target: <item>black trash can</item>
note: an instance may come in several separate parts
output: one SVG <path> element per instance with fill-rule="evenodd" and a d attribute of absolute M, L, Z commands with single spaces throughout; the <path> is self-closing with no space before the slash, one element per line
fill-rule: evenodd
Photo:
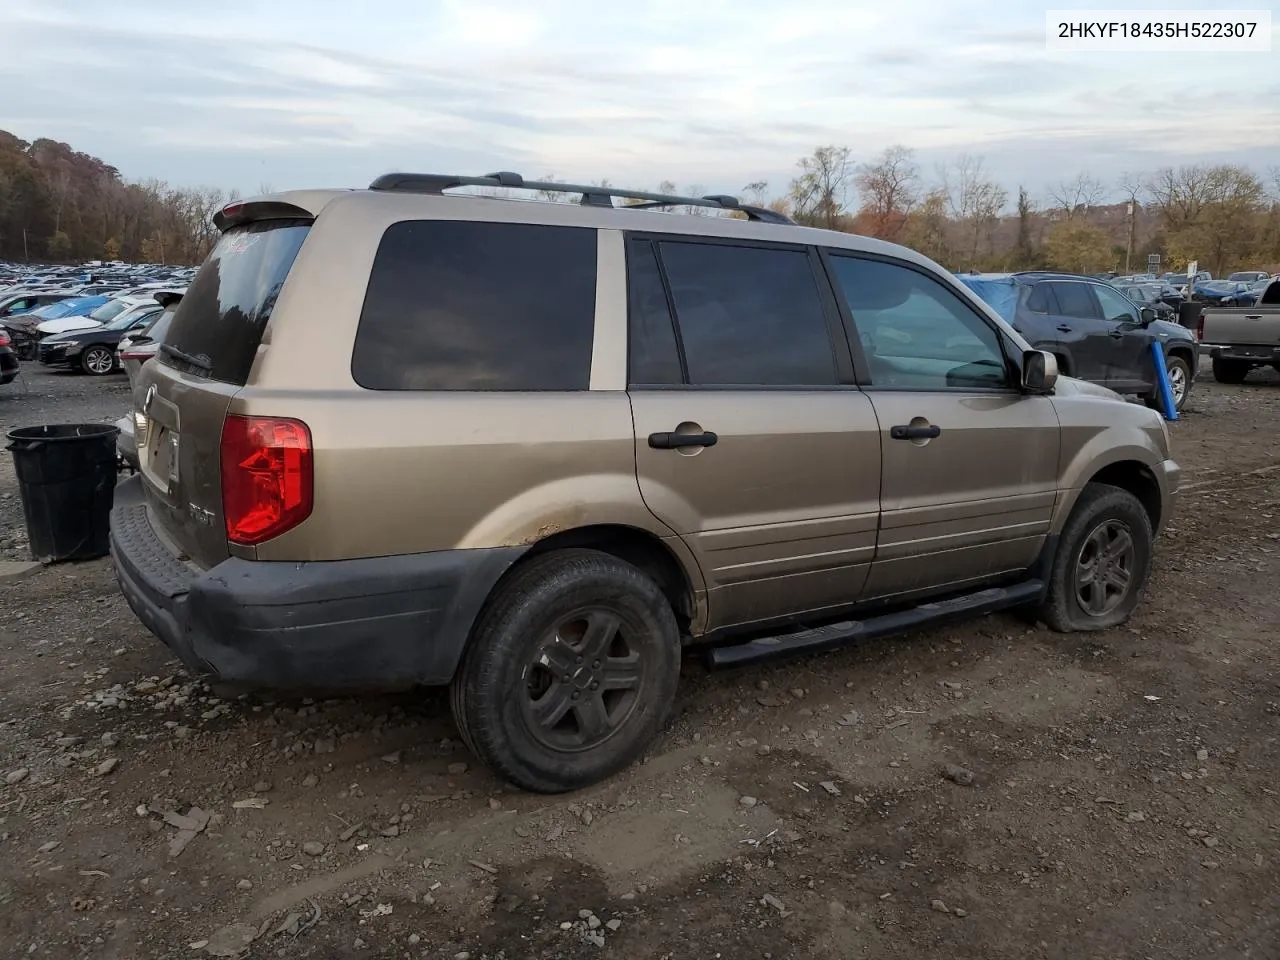
<path fill-rule="evenodd" d="M 7 433 L 18 480 L 32 559 L 45 563 L 70 560 L 90 560 L 109 553 L 109 524 L 117 473 L 116 437 L 119 428 L 108 424 L 63 424 L 13 429 Z"/>
<path fill-rule="evenodd" d="M 1197 327 L 1200 316 L 1204 306 L 1203 302 L 1187 300 L 1181 303 L 1178 308 L 1178 320 L 1181 325 L 1193 330 Z"/>

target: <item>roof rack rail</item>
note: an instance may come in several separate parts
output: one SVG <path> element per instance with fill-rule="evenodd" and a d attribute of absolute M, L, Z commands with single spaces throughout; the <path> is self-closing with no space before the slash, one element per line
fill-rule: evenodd
<path fill-rule="evenodd" d="M 735 197 L 726 195 L 710 195 L 699 197 L 686 197 L 602 186 L 525 180 L 520 174 L 502 171 L 480 176 L 409 173 L 389 173 L 378 177 L 369 186 L 369 190 L 442 194 L 447 190 L 465 186 L 530 190 L 558 193 L 576 193 L 581 195 L 580 205 L 621 209 L 647 209 L 676 206 L 697 206 L 740 212 L 752 221 L 792 225 L 794 221 L 785 215 L 769 209 L 741 203 Z M 641 201 L 615 208 L 613 198 Z"/>

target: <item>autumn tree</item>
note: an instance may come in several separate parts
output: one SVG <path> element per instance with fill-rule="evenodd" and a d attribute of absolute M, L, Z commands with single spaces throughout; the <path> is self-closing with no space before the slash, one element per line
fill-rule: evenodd
<path fill-rule="evenodd" d="M 943 189 L 934 189 L 926 194 L 907 217 L 903 239 L 908 246 L 948 268 L 956 268 L 954 250 L 950 238 L 950 223 L 948 215 L 948 197 Z"/>
<path fill-rule="evenodd" d="M 1080 219 L 1060 221 L 1049 232 L 1046 244 L 1046 251 L 1050 265 L 1056 269 L 1076 273 L 1096 273 L 1110 268 L 1113 263 L 1112 241 L 1106 230 Z"/>
<path fill-rule="evenodd" d="M 113 236 L 105 242 L 103 249 L 103 256 L 106 261 L 115 261 L 119 259 L 120 255 L 120 246 L 118 241 Z"/>
<path fill-rule="evenodd" d="M 855 179 L 861 198 L 861 206 L 859 211 L 860 231 L 886 240 L 899 241 L 906 228 L 908 216 L 917 203 L 920 185 L 920 172 L 912 150 L 903 146 L 889 146 L 874 162 L 859 166 Z"/>
<path fill-rule="evenodd" d="M 849 188 L 854 176 L 849 147 L 820 146 L 809 156 L 800 159 L 797 164 L 801 172 L 790 184 L 790 199 L 793 218 L 802 225 L 837 229 L 846 210 Z"/>

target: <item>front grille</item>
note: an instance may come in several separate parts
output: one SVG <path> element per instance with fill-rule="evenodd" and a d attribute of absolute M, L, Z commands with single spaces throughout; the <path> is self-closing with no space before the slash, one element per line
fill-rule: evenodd
<path fill-rule="evenodd" d="M 60 344 L 54 344 L 40 343 L 37 349 L 37 359 L 42 363 L 55 363 L 63 361 L 65 358 L 66 348 Z"/>

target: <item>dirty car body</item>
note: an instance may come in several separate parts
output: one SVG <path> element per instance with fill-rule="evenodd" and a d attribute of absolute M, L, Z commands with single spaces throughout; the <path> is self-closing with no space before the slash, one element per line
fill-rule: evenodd
<path fill-rule="evenodd" d="M 692 217 L 590 203 L 522 203 L 442 192 L 435 177 L 403 177 L 369 190 L 291 192 L 236 203 L 217 217 L 223 236 L 180 303 L 158 355 L 137 372 L 139 475 L 121 485 L 112 519 L 113 555 L 122 589 L 136 613 L 192 670 L 220 681 L 270 688 L 368 688 L 450 684 L 463 739 L 502 775 L 531 790 L 567 790 L 607 775 L 639 755 L 671 707 L 681 646 L 699 643 L 722 665 L 817 649 L 942 618 L 1059 601 L 1063 543 L 1099 576 L 1122 573 L 1078 529 L 1107 503 L 1129 504 L 1087 534 L 1132 527 L 1135 590 L 1145 578 L 1149 538 L 1166 522 L 1179 478 L 1163 418 L 1102 388 L 1068 378 L 944 269 L 904 247 L 764 218 Z M 1136 592 L 1097 616 L 1049 611 L 1065 629 L 1089 629 L 1127 617 Z"/>

